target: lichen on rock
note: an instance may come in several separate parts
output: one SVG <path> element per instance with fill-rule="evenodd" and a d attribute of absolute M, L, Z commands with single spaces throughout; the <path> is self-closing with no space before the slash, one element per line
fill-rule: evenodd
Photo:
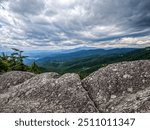
<path fill-rule="evenodd" d="M 80 113 L 86 112 L 90 113 L 101 112 L 150 112 L 150 60 L 142 60 L 140 61 L 125 62 L 112 64 L 98 70 L 87 77 L 85 79 L 81 80 L 78 74 L 71 73 L 73 74 L 68 73 L 63 75 L 62 76 L 56 73 L 52 72 L 45 73 L 36 75 L 32 73 L 27 72 L 15 71 L 6 73 L 0 76 L 0 112 L 44 112 L 57 113 L 62 112 L 67 113 L 71 112 Z"/>

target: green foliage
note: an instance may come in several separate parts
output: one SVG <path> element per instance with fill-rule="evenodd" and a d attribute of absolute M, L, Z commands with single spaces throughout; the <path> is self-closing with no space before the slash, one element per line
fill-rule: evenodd
<path fill-rule="evenodd" d="M 28 57 L 27 56 L 23 56 L 22 53 L 24 52 L 20 50 L 15 48 L 12 48 L 13 52 L 10 56 L 6 56 L 5 53 L 2 53 L 2 56 L 0 56 L 0 71 L 1 73 L 9 71 L 15 71 L 13 70 L 18 71 L 30 71 L 35 73 L 39 73 L 40 72 L 37 65 L 34 63 L 33 63 L 31 67 L 27 66 L 23 63 L 24 58 Z"/>
<path fill-rule="evenodd" d="M 50 61 L 43 63 L 43 66 L 41 63 L 41 67 L 45 67 L 47 70 L 48 71 L 52 71 L 57 72 L 61 74 L 68 73 L 78 73 L 82 79 L 83 78 L 84 78 L 93 72 L 99 69 L 100 68 L 107 66 L 109 64 L 125 61 L 129 61 L 142 60 L 150 59 L 150 48 L 146 48 L 144 49 L 140 49 L 130 52 L 129 52 L 125 54 L 112 55 L 100 56 L 96 55 L 79 58 L 64 62 L 54 62 Z"/>
<path fill-rule="evenodd" d="M 30 72 L 32 72 L 36 74 L 39 74 L 40 73 L 38 65 L 34 62 L 33 62 L 30 68 Z"/>
<path fill-rule="evenodd" d="M 10 59 L 10 70 L 15 70 L 26 71 L 26 67 L 23 62 L 23 59 L 27 57 L 28 56 L 24 56 L 22 55 L 23 51 L 20 50 L 15 48 L 13 48 L 11 49 L 15 51 L 11 54 Z"/>
<path fill-rule="evenodd" d="M 8 56 L 4 54 L 6 53 L 3 52 L 1 57 L 0 58 L 0 59 L 5 61 L 8 60 Z"/>
<path fill-rule="evenodd" d="M 0 59 L 0 72 L 4 72 L 8 71 L 8 67 L 9 65 L 7 64 L 9 63 Z"/>

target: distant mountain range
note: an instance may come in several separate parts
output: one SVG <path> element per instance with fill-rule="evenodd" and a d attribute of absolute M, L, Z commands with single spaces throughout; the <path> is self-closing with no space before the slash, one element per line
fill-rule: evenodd
<path fill-rule="evenodd" d="M 45 59 L 57 56 L 59 57 L 60 55 L 65 54 L 73 53 L 78 51 L 89 50 L 97 49 L 98 48 L 90 47 L 86 47 L 85 46 L 81 47 L 72 49 L 68 49 L 54 50 L 36 50 L 26 51 L 25 50 L 24 55 L 29 56 L 29 57 L 24 60 L 25 64 L 26 64 L 30 65 L 33 61 L 37 61 L 38 59 L 42 60 L 40 59 Z M 9 53 L 11 52 L 6 52 Z"/>
<path fill-rule="evenodd" d="M 38 62 L 53 61 L 64 61 L 72 59 L 84 57 L 88 56 L 97 55 L 104 55 L 115 54 L 126 53 L 135 50 L 135 48 L 128 48 L 112 49 L 100 49 L 92 47 L 88 47 L 84 46 L 82 47 L 71 49 L 54 50 L 36 50 L 24 51 L 23 54 L 24 55 L 29 57 L 24 60 L 24 61 L 26 64 L 30 64 L 34 61 Z M 12 52 L 12 50 L 6 51 L 0 50 L 0 56 L 3 51 L 6 55 L 10 55 Z"/>
<path fill-rule="evenodd" d="M 40 65 L 41 66 L 43 66 L 44 63 L 51 62 L 64 62 L 80 58 L 82 58 L 90 56 L 98 56 L 113 55 L 124 54 L 130 52 L 134 50 L 136 50 L 136 48 L 118 48 L 106 50 L 107 49 L 100 49 L 89 47 L 79 47 L 81 48 L 77 48 L 69 50 L 50 51 L 41 50 L 39 51 L 29 51 L 24 52 L 24 55 L 29 56 L 29 57 L 24 60 L 25 64 L 30 65 L 31 65 L 33 61 L 34 61 Z"/>
<path fill-rule="evenodd" d="M 57 55 L 53 57 L 47 57 L 40 59 L 39 59 L 36 61 L 41 68 L 41 71 L 52 71 L 57 72 L 61 74 L 66 73 L 70 73 L 74 72 L 79 74 L 81 77 L 82 78 L 86 77 L 86 76 L 100 68 L 108 65 L 109 64 L 125 61 L 132 61 L 139 60 L 150 59 L 150 48 L 137 49 L 129 48 L 126 48 L 122 49 L 117 49 L 105 50 L 101 49 L 91 50 L 78 51 L 73 53 L 69 53 L 60 55 Z"/>
<path fill-rule="evenodd" d="M 70 73 L 74 72 L 77 73 L 83 78 L 85 77 L 94 71 L 109 64 L 118 62 L 139 60 L 150 59 L 150 47 L 140 49 L 134 48 L 125 48 L 105 49 L 100 49 L 88 47 L 79 47 L 81 48 L 77 48 L 69 50 L 49 51 L 42 50 L 32 51 L 27 51 L 22 55 L 30 56 L 24 60 L 25 64 L 30 65 L 35 61 L 38 65 L 40 68 L 41 72 L 46 72 L 50 71 L 55 72 L 62 74 L 66 73 Z M 9 55 L 10 51 L 6 53 Z"/>
<path fill-rule="evenodd" d="M 52 61 L 63 62 L 75 59 L 80 58 L 91 56 L 100 56 L 113 55 L 124 54 L 128 52 L 130 52 L 137 49 L 133 48 L 121 48 L 119 49 L 112 49 L 108 50 L 102 49 L 96 49 L 78 50 L 77 48 L 76 52 L 74 49 L 74 52 L 59 53 L 54 55 L 50 55 L 45 57 L 40 58 L 37 60 L 35 61 L 40 64 L 40 63 Z"/>

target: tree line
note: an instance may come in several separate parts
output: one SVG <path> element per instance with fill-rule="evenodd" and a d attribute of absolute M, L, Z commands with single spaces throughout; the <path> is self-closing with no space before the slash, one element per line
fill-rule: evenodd
<path fill-rule="evenodd" d="M 13 51 L 10 56 L 8 56 L 3 52 L 1 56 L 0 57 L 0 73 L 2 73 L 10 71 L 25 71 L 32 72 L 37 74 L 40 73 L 38 65 L 34 62 L 36 61 L 33 62 L 31 66 L 29 66 L 25 65 L 23 61 L 25 61 L 23 60 L 29 56 L 24 56 L 23 53 L 24 52 L 20 50 L 15 48 L 12 48 Z"/>

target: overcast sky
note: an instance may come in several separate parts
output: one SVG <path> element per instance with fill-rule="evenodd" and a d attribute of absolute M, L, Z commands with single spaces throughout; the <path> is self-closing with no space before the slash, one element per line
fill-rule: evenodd
<path fill-rule="evenodd" d="M 66 49 L 79 47 L 84 46 L 104 48 L 113 47 L 143 47 L 150 46 L 150 0 L 0 0 L 0 49 L 10 48 L 14 47 L 27 50 L 37 49 L 41 50 L 56 49 Z"/>

